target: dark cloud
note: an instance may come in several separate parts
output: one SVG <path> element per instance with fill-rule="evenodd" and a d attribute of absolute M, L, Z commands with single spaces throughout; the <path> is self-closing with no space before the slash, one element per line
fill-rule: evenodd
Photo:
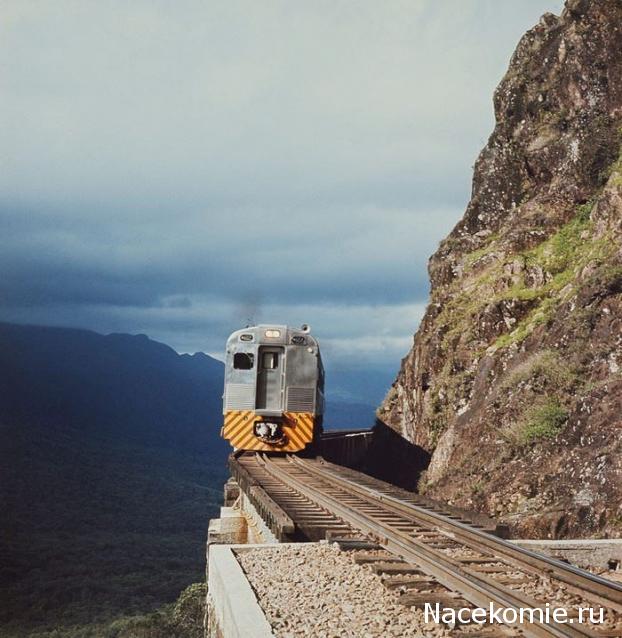
<path fill-rule="evenodd" d="M 228 210 L 222 219 L 196 217 L 152 219 L 145 228 L 128 215 L 121 236 L 108 232 L 101 219 L 55 223 L 56 217 L 18 213 L 19 220 L 5 213 L 12 235 L 0 257 L 0 266 L 5 274 L 0 284 L 0 292 L 7 304 L 94 303 L 123 306 L 158 305 L 169 296 L 210 295 L 245 303 L 248 298 L 268 299 L 273 303 L 327 303 L 335 300 L 357 304 L 422 301 L 427 291 L 426 251 L 412 252 L 418 242 L 429 245 L 434 239 L 437 226 L 444 225 L 448 230 L 456 211 L 430 213 L 430 226 L 421 228 L 417 216 L 408 210 L 384 210 L 373 207 L 354 211 L 334 206 L 318 213 L 311 208 L 286 210 Z"/>
<path fill-rule="evenodd" d="M 471 166 L 492 127 L 491 96 L 519 36 L 546 10 L 560 11 L 562 0 L 461 0 L 377 3 L 205 2 L 201 1 L 108 3 L 65 0 L 49 5 L 13 0 L 0 8 L 0 55 L 12 63 L 1 68 L 0 167 L 0 319 L 147 333 L 180 349 L 218 351 L 227 332 L 245 321 L 312 322 L 323 337 L 326 351 L 336 355 L 396 362 L 407 349 L 426 302 L 428 256 L 461 215 L 469 195 Z"/>

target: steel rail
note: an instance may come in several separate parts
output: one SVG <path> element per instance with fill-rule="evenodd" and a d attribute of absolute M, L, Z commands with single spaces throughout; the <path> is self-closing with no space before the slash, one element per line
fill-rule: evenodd
<path fill-rule="evenodd" d="M 332 480 L 363 496 L 377 500 L 399 512 L 413 516 L 428 523 L 432 523 L 461 542 L 474 545 L 479 548 L 484 547 L 495 554 L 496 558 L 501 558 L 534 574 L 546 574 L 564 583 L 577 594 L 622 613 L 622 586 L 574 566 L 515 545 L 503 539 L 499 538 L 460 522 L 450 519 L 413 503 L 409 503 L 370 487 L 359 484 L 334 472 L 325 462 L 325 470 L 319 470 L 311 464 L 297 457 L 289 456 L 289 460 L 294 464 L 304 466 L 306 471 L 312 472 L 317 476 L 326 478 L 325 473 L 329 473 Z"/>
<path fill-rule="evenodd" d="M 359 512 L 318 488 L 303 482 L 275 463 L 266 455 L 257 458 L 270 474 L 349 523 L 378 539 L 387 549 L 420 566 L 444 586 L 459 593 L 472 604 L 486 608 L 492 603 L 503 609 L 513 609 L 520 618 L 520 608 L 539 608 L 532 601 L 482 575 L 471 572 L 444 554 L 434 550 L 405 533 L 394 528 L 389 523 L 381 523 L 369 516 Z M 582 638 L 587 636 L 593 638 L 596 634 L 588 629 L 578 628 L 569 624 L 545 623 L 536 621 L 527 625 L 505 624 L 506 627 L 521 631 L 523 635 L 532 638 Z M 329 489 L 335 486 L 330 483 L 334 477 L 323 475 L 322 480 L 329 483 Z M 341 488 L 342 492 L 351 493 L 350 489 Z"/>
<path fill-rule="evenodd" d="M 268 474 L 258 461 L 256 452 L 230 456 L 230 467 L 232 475 L 238 482 L 242 490 L 276 537 L 281 542 L 294 540 L 301 533 L 310 540 L 319 540 L 326 537 L 327 532 L 346 534 L 356 532 L 349 525 L 344 530 L 344 523 L 337 517 L 329 514 L 314 502 L 302 496 L 288 485 Z"/>

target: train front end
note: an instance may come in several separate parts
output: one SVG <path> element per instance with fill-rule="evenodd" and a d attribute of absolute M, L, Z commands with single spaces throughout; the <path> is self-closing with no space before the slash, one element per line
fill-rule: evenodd
<path fill-rule="evenodd" d="M 297 329 L 278 325 L 261 325 L 235 331 L 227 341 L 225 365 L 225 384 L 223 400 L 224 425 L 221 434 L 237 450 L 299 452 L 312 443 L 321 430 L 324 407 L 324 372 L 317 340 L 311 336 L 308 326 Z"/>

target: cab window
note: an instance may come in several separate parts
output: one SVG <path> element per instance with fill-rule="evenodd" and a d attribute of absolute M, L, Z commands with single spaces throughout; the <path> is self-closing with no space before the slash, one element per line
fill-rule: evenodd
<path fill-rule="evenodd" d="M 254 362 L 254 355 L 251 353 L 247 353 L 239 352 L 234 354 L 233 364 L 234 369 L 245 370 L 249 370 L 253 368 Z"/>

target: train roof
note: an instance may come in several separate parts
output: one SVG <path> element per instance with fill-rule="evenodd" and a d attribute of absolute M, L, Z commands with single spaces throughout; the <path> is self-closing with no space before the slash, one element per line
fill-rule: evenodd
<path fill-rule="evenodd" d="M 271 344 L 278 345 L 289 345 L 293 336 L 301 335 L 305 337 L 308 344 L 318 345 L 317 341 L 310 333 L 310 328 L 304 324 L 301 328 L 296 328 L 281 324 L 262 324 L 254 326 L 250 326 L 234 331 L 229 337 L 227 343 L 242 341 L 241 336 L 245 334 L 253 335 L 253 338 L 247 341 L 263 345 Z"/>

